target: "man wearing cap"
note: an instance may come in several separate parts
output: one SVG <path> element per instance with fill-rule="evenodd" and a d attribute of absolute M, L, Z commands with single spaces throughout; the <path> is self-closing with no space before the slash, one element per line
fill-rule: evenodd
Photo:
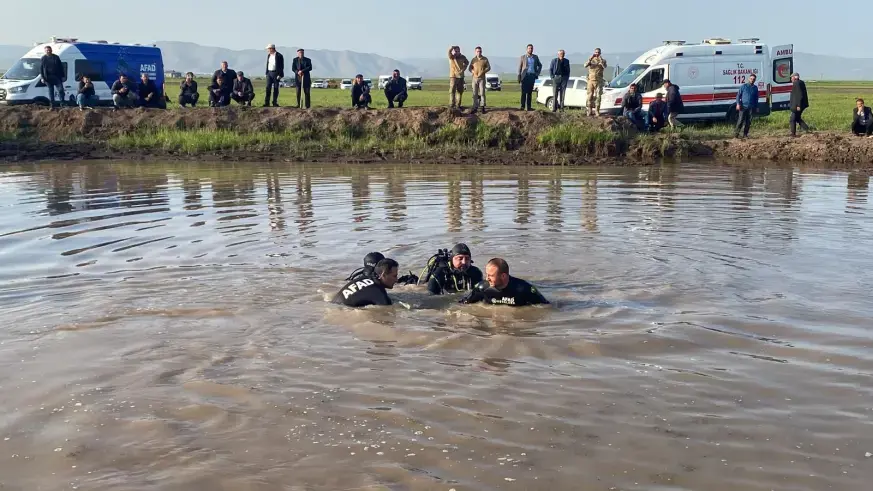
<path fill-rule="evenodd" d="M 266 65 L 266 92 L 265 96 L 264 107 L 268 107 L 270 103 L 270 95 L 272 90 L 272 107 L 278 107 L 279 84 L 284 75 L 284 60 L 283 55 L 276 50 L 275 44 L 270 43 L 266 48 L 268 55 Z"/>
<path fill-rule="evenodd" d="M 379 261 L 373 269 L 372 276 L 350 281 L 333 298 L 333 303 L 341 304 L 351 307 L 362 307 L 370 305 L 392 305 L 391 301 L 387 294 L 387 289 L 392 289 L 398 278 L 398 264 L 395 260 L 387 258 Z"/>
<path fill-rule="evenodd" d="M 486 280 L 479 283 L 458 302 L 465 304 L 482 302 L 493 305 L 525 306 L 550 303 L 535 287 L 526 281 L 510 276 L 508 263 L 503 258 L 493 258 L 486 264 Z"/>
<path fill-rule="evenodd" d="M 231 99 L 242 105 L 250 106 L 255 97 L 255 95 L 252 83 L 249 79 L 245 77 L 243 71 L 238 71 L 236 80 L 234 81 L 233 88 L 231 95 Z"/>
<path fill-rule="evenodd" d="M 346 279 L 346 281 L 355 281 L 364 278 L 372 277 L 374 268 L 378 262 L 385 258 L 384 255 L 379 252 L 370 252 L 364 258 L 363 263 L 363 267 L 355 270 Z"/>
<path fill-rule="evenodd" d="M 311 82 L 310 73 L 313 69 L 311 60 L 304 56 L 304 49 L 301 48 L 297 50 L 297 56 L 292 63 L 292 70 L 296 76 L 296 89 L 297 107 L 301 109 L 301 90 L 304 96 L 305 108 L 310 108 L 310 96 Z"/>
<path fill-rule="evenodd" d="M 471 251 L 465 243 L 459 243 L 454 246 L 450 253 L 450 263 L 441 265 L 433 272 L 427 284 L 427 288 L 432 294 L 437 295 L 471 290 L 477 284 L 483 280 L 483 275 L 480 269 L 472 265 Z"/>

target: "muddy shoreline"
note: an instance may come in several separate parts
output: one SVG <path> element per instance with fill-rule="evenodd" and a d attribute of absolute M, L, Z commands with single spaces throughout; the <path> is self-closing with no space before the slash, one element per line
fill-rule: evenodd
<path fill-rule="evenodd" d="M 8 163 L 41 160 L 159 160 L 172 161 L 201 160 L 248 162 L 299 162 L 374 163 L 401 161 L 406 163 L 536 165 L 647 165 L 666 159 L 709 159 L 740 164 L 773 163 L 798 164 L 827 169 L 873 169 L 873 140 L 826 132 L 804 135 L 797 138 L 765 136 L 742 140 L 711 138 L 696 139 L 686 134 L 662 134 L 654 137 L 638 135 L 624 118 L 587 118 L 575 113 L 522 112 L 498 108 L 485 115 L 472 115 L 443 108 L 414 108 L 362 111 L 324 107 L 306 111 L 289 108 L 204 108 L 162 111 L 141 109 L 122 111 L 99 109 L 82 112 L 72 108 L 55 111 L 34 107 L 0 107 L 0 162 Z M 242 134 L 306 134 L 307 150 L 297 152 L 292 144 L 192 150 L 160 145 L 130 149 L 116 143 L 119 136 L 160 131 L 169 129 L 180 132 L 222 130 Z M 480 138 L 470 145 L 441 140 L 444 134 L 468 134 L 476 137 L 478 127 L 487 127 L 500 138 Z M 319 140 L 339 137 L 358 139 L 365 135 L 378 142 L 369 146 L 318 145 Z M 565 141 L 543 138 L 557 127 L 570 128 L 577 132 Z M 396 150 L 401 139 L 423 142 L 421 148 Z"/>

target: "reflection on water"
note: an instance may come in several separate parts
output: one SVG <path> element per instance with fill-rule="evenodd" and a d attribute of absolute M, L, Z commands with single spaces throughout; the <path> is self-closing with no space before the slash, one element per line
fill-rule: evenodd
<path fill-rule="evenodd" d="M 0 304 L 5 322 L 0 337 L 0 489 L 419 490 L 542 489 L 785 490 L 866 489 L 873 474 L 866 452 L 873 452 L 873 336 L 870 332 L 873 240 L 868 173 L 810 173 L 788 168 L 757 169 L 692 165 L 604 169 L 482 167 L 66 163 L 8 167 L 0 170 Z M 490 256 L 506 256 L 515 275 L 534 281 L 555 304 L 550 308 L 513 309 L 457 305 L 453 297 L 431 297 L 418 287 L 398 287 L 391 293 L 411 308 L 348 310 L 325 303 L 366 253 L 378 249 L 416 271 L 437 248 L 468 242 L 480 268 Z"/>

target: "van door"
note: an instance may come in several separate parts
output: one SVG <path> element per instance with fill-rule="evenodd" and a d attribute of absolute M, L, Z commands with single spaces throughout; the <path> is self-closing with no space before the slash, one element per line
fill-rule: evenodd
<path fill-rule="evenodd" d="M 664 93 L 663 87 L 663 83 L 667 76 L 666 66 L 661 65 L 652 67 L 636 82 L 638 92 L 643 96 L 643 107 L 644 111 L 648 109 L 648 104 L 655 99 L 655 95 L 659 92 Z"/>
<path fill-rule="evenodd" d="M 565 100 L 566 98 L 565 107 L 571 107 L 584 108 L 587 104 L 587 79 L 580 78 L 575 80 L 571 79 L 568 84 L 565 94 Z"/>
<path fill-rule="evenodd" d="M 782 110 L 789 110 L 790 96 L 792 85 L 791 76 L 794 71 L 793 66 L 793 44 L 777 46 L 772 48 L 772 66 L 768 72 L 769 77 L 768 83 L 770 84 L 769 97 L 770 104 L 773 111 Z"/>

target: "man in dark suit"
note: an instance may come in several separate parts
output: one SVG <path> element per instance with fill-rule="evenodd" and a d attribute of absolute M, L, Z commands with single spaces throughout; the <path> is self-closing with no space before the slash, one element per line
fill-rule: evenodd
<path fill-rule="evenodd" d="M 853 116 L 852 131 L 855 136 L 865 136 L 873 138 L 873 112 L 871 112 L 871 108 L 866 106 L 864 100 L 860 98 L 856 100 L 856 106 L 853 110 Z"/>
<path fill-rule="evenodd" d="M 215 85 L 218 78 L 222 78 L 222 85 L 228 92 L 228 96 L 233 83 L 237 76 L 235 71 L 228 68 L 228 62 L 222 60 L 220 69 L 215 71 L 211 80 L 211 84 Z"/>
<path fill-rule="evenodd" d="M 555 112 L 560 108 L 562 112 L 564 109 L 565 94 L 571 71 L 569 60 L 565 58 L 565 50 L 559 50 L 557 57 L 552 60 L 550 67 L 550 76 L 553 82 L 554 94 L 552 111 Z"/>
<path fill-rule="evenodd" d="M 242 105 L 250 106 L 255 97 L 253 86 L 250 79 L 246 78 L 243 71 L 237 71 L 237 78 L 234 82 L 233 89 L 231 93 L 231 99 Z"/>
<path fill-rule="evenodd" d="M 808 132 L 810 127 L 803 121 L 802 116 L 803 111 L 809 107 L 808 96 L 805 82 L 801 80 L 798 73 L 794 73 L 792 76 L 793 85 L 790 97 L 790 108 L 791 112 L 790 121 L 790 132 L 792 137 L 796 136 L 796 126 L 799 124 L 802 130 Z"/>
<path fill-rule="evenodd" d="M 279 83 L 284 76 L 284 60 L 283 55 L 276 50 L 275 44 L 270 44 L 266 47 L 268 54 L 266 65 L 266 90 L 264 108 L 270 105 L 270 95 L 272 89 L 272 103 L 273 107 L 278 107 Z"/>
<path fill-rule="evenodd" d="M 310 96 L 311 82 L 310 73 L 313 67 L 310 59 L 304 56 L 304 49 L 297 49 L 297 55 L 292 64 L 292 70 L 295 74 L 296 78 L 296 85 L 297 107 L 301 108 L 301 90 L 305 97 L 305 108 L 310 108 Z"/>

